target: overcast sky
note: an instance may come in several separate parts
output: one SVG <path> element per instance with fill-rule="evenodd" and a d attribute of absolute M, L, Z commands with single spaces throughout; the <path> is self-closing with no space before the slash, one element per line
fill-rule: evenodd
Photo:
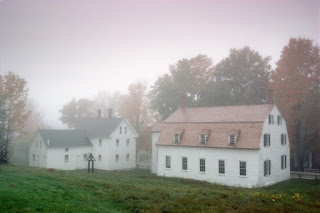
<path fill-rule="evenodd" d="M 319 43 L 320 16 L 319 1 L 313 0 L 210 0 L 157 0 L 111 0 L 0 0 L 0 73 L 4 74 L 10 70 L 26 79 L 28 83 L 30 98 L 34 100 L 45 116 L 46 121 L 55 127 L 63 127 L 59 121 L 59 109 L 73 98 L 93 98 L 99 91 L 106 90 L 112 92 L 117 91 L 126 92 L 128 85 L 138 80 L 146 81 L 151 84 L 161 75 L 168 72 L 169 65 L 176 63 L 178 59 L 194 57 L 199 54 L 205 54 L 214 60 L 214 65 L 227 56 L 231 48 L 241 48 L 246 45 L 256 50 L 264 57 L 272 56 L 272 66 L 279 59 L 283 46 L 287 44 L 290 37 L 306 37 L 314 40 Z"/>

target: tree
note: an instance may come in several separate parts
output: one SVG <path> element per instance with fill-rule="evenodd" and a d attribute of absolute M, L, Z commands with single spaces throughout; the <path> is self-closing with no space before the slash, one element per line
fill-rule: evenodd
<path fill-rule="evenodd" d="M 174 65 L 169 65 L 170 74 L 166 74 L 158 78 L 149 94 L 151 99 L 151 107 L 160 114 L 160 119 L 162 120 L 166 118 L 176 110 L 180 105 L 180 96 L 187 96 L 188 106 L 210 106 L 213 100 L 212 96 L 213 76 L 213 67 L 211 59 L 204 55 L 199 55 L 190 59 L 184 59 L 180 60 Z"/>
<path fill-rule="evenodd" d="M 149 99 L 147 95 L 147 83 L 137 82 L 132 84 L 128 88 L 128 94 L 123 96 L 122 103 L 119 110 L 120 111 L 120 115 L 128 119 L 128 120 L 133 126 L 139 135 L 137 142 L 139 148 L 143 148 L 147 150 L 151 150 L 150 142 L 151 138 L 151 134 L 150 130 L 155 121 L 155 114 L 150 108 L 150 104 Z"/>
<path fill-rule="evenodd" d="M 214 105 L 232 105 L 255 104 L 261 104 L 265 98 L 265 93 L 269 80 L 271 68 L 269 62 L 271 57 L 262 58 L 257 51 L 251 50 L 248 46 L 241 49 L 231 49 L 229 56 L 216 65 L 214 75 L 215 79 L 214 92 Z"/>
<path fill-rule="evenodd" d="M 10 144 L 15 134 L 21 133 L 30 113 L 25 111 L 28 94 L 27 82 L 12 72 L 10 72 L 2 77 L 0 74 L 0 163 L 8 163 L 9 158 L 12 153 L 10 151 Z"/>
<path fill-rule="evenodd" d="M 99 109 L 101 109 L 103 118 L 108 116 L 108 110 L 109 108 L 113 109 L 113 113 L 117 116 L 119 113 L 119 109 L 121 105 L 123 97 L 119 91 L 113 92 L 115 93 L 110 93 L 107 91 L 100 91 L 94 99 L 93 101 L 94 103 L 94 108 Z"/>
<path fill-rule="evenodd" d="M 62 123 L 67 124 L 68 128 L 75 128 L 76 125 L 81 119 L 93 117 L 96 115 L 96 110 L 95 110 L 93 101 L 92 101 L 88 99 L 80 99 L 77 101 L 74 99 L 65 105 L 63 107 L 60 111 L 61 115 L 60 119 Z"/>
<path fill-rule="evenodd" d="M 313 44 L 312 40 L 301 38 L 291 38 L 288 44 L 283 48 L 281 56 L 279 60 L 276 64 L 276 68 L 273 72 L 271 78 L 272 80 L 271 85 L 274 91 L 275 99 L 286 119 L 290 141 L 292 146 L 291 152 L 296 154 L 298 164 L 297 166 L 299 170 L 303 170 L 304 156 L 304 152 L 307 147 L 311 147 L 313 143 L 319 143 L 319 124 L 320 90 L 320 56 L 319 47 Z"/>

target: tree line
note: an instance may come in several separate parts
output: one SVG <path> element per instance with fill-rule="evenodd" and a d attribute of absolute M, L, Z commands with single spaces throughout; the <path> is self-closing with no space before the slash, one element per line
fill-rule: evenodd
<path fill-rule="evenodd" d="M 273 89 L 275 101 L 286 119 L 291 147 L 291 155 L 296 157 L 299 170 L 303 169 L 305 151 L 320 151 L 319 139 L 320 135 L 319 127 L 320 123 L 320 62 L 319 47 L 312 40 L 304 38 L 291 38 L 284 47 L 274 69 L 270 65 L 271 57 L 263 57 L 256 51 L 248 47 L 237 49 L 231 49 L 228 56 L 215 65 L 207 55 L 199 55 L 189 59 L 184 58 L 169 66 L 169 72 L 159 77 L 150 88 L 144 82 L 136 82 L 129 85 L 127 95 L 116 92 L 112 94 L 105 91 L 100 92 L 97 96 L 91 99 L 74 99 L 64 105 L 60 111 L 61 115 L 60 120 L 70 128 L 74 128 L 76 123 L 83 118 L 96 116 L 97 109 L 102 109 L 105 117 L 108 108 L 112 108 L 116 116 L 126 117 L 140 135 L 137 146 L 150 150 L 151 135 L 150 130 L 155 123 L 164 120 L 180 107 L 180 96 L 187 97 L 187 107 L 205 107 L 216 106 L 262 104 L 266 102 L 266 89 Z M 1 101 L 6 99 L 1 89 Z M 27 95 L 27 90 L 22 94 Z M 1 119 L 1 124 L 6 124 Z"/>

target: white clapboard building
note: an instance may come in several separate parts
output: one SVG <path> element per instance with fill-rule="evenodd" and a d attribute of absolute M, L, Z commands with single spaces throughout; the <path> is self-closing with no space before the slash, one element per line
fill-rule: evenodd
<path fill-rule="evenodd" d="M 52 168 L 66 170 L 82 169 L 87 168 L 87 158 L 91 152 L 95 159 L 95 168 L 103 170 L 111 170 L 130 169 L 136 167 L 136 138 L 139 136 L 129 122 L 124 118 L 117 118 L 111 117 L 111 112 L 109 112 L 108 118 L 102 118 L 100 112 L 98 118 L 84 119 L 77 125 L 76 130 L 39 130 L 34 140 L 29 149 L 29 162 L 30 166 L 48 168 Z"/>
<path fill-rule="evenodd" d="M 160 176 L 177 177 L 202 180 L 225 185 L 247 187 L 260 187 L 276 183 L 290 178 L 290 147 L 286 125 L 286 122 L 283 117 L 277 106 L 273 104 L 265 104 L 261 105 L 225 106 L 218 107 L 196 108 L 186 108 L 183 106 L 161 123 L 157 124 L 152 130 L 152 172 Z"/>

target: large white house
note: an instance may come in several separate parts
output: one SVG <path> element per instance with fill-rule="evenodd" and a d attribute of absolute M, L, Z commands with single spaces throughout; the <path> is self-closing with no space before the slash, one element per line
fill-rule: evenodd
<path fill-rule="evenodd" d="M 265 104 L 261 105 L 228 106 L 199 108 L 187 108 L 183 107 L 179 109 L 164 121 L 156 125 L 152 130 L 152 172 L 160 176 L 164 176 L 188 178 L 202 180 L 225 185 L 247 187 L 260 187 L 276 183 L 290 178 L 290 153 L 288 135 L 285 121 L 277 106 L 272 104 Z"/>
<path fill-rule="evenodd" d="M 87 158 L 91 152 L 95 158 L 94 167 L 103 170 L 109 170 L 128 169 L 136 167 L 136 139 L 138 135 L 128 121 L 124 118 L 115 118 L 111 117 L 105 118 L 97 117 L 99 118 L 85 119 L 77 125 L 76 130 L 39 130 L 35 139 L 31 145 L 29 151 L 29 161 L 30 166 L 68 170 L 81 169 L 87 168 Z"/>

